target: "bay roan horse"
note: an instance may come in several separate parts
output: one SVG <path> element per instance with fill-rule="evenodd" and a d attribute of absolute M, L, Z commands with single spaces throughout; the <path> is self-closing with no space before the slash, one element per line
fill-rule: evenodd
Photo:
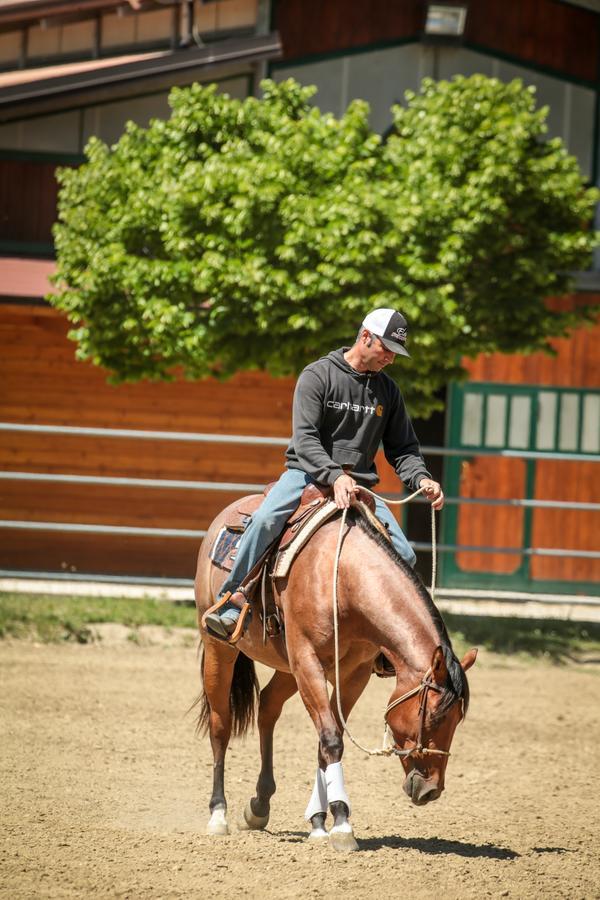
<path fill-rule="evenodd" d="M 273 732 L 284 703 L 298 690 L 318 734 L 318 766 L 315 785 L 306 813 L 312 828 L 310 837 L 327 839 L 338 850 L 357 849 L 349 821 L 350 805 L 344 786 L 341 762 L 344 744 L 335 691 L 334 631 L 332 593 L 335 554 L 340 528 L 339 515 L 322 526 L 301 550 L 285 580 L 275 586 L 285 623 L 285 634 L 263 642 L 262 625 L 256 612 L 244 637 L 233 648 L 201 631 L 204 644 L 203 685 L 198 726 L 208 730 L 214 758 L 214 775 L 208 834 L 229 834 L 224 786 L 225 754 L 231 734 L 242 735 L 252 723 L 258 687 L 252 659 L 276 670 L 260 694 L 258 713 L 261 761 L 255 796 L 248 802 L 240 828 L 265 829 L 275 788 L 273 772 Z M 403 562 L 385 536 L 350 509 L 339 559 L 337 598 L 339 613 L 339 685 L 343 718 L 347 718 L 370 679 L 374 661 L 382 650 L 395 669 L 395 684 L 385 716 L 406 776 L 403 789 L 414 804 L 421 805 L 439 797 L 443 790 L 447 756 L 456 727 L 467 711 L 469 692 L 465 671 L 475 662 L 476 650 L 469 651 L 460 663 L 454 654 L 445 626 L 420 578 Z M 200 549 L 195 586 L 198 616 L 213 602 L 225 573 L 211 562 L 208 555 L 213 539 L 239 500 L 213 521 Z M 334 819 L 329 836 L 324 828 L 328 807 Z M 327 683 L 334 687 L 330 698 Z"/>

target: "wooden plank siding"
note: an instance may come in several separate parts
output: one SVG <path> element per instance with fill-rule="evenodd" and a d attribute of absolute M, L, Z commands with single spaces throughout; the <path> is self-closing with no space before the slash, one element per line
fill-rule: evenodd
<path fill-rule="evenodd" d="M 559 0 L 521 0 L 515 3 L 508 3 L 504 0 L 470 0 L 469 5 L 465 38 L 469 42 L 482 46 L 489 50 L 521 59 L 532 64 L 561 72 L 572 77 L 592 82 L 596 82 L 598 61 L 600 54 L 600 37 L 598 25 L 598 15 L 590 10 L 570 5 Z"/>
<path fill-rule="evenodd" d="M 600 322 L 593 327 L 581 327 L 569 338 L 552 340 L 556 356 L 539 353 L 528 355 L 483 354 L 465 362 L 471 381 L 597 389 L 600 385 Z M 599 550 L 598 513 L 584 511 L 536 509 L 532 512 L 531 547 Z M 536 461 L 533 499 L 600 503 L 600 484 L 598 463 Z M 499 546 L 520 546 L 524 511 L 510 508 L 462 506 L 459 511 L 457 534 L 461 544 Z M 461 496 L 525 498 L 525 473 L 510 460 L 490 462 L 480 457 L 465 466 L 461 482 Z M 534 580 L 587 582 L 600 581 L 600 560 L 536 556 L 531 559 L 530 574 Z M 457 555 L 457 561 L 464 571 L 504 573 L 512 572 L 521 558 L 512 555 L 463 553 Z M 591 300 L 590 295 L 563 301 L 558 305 Z"/>
<path fill-rule="evenodd" d="M 459 510 L 457 534 L 457 543 L 461 545 L 521 548 L 524 542 L 524 510 L 517 507 L 492 507 L 474 504 L 462 506 Z M 525 465 L 523 460 L 476 456 L 462 463 L 459 496 L 466 498 L 482 498 L 509 499 L 524 496 L 525 484 Z M 456 561 L 461 570 L 467 572 L 492 572 L 506 574 L 514 573 L 522 563 L 522 555 L 497 553 L 479 553 L 468 551 L 461 551 L 456 554 Z"/>
<path fill-rule="evenodd" d="M 60 425 L 286 437 L 291 433 L 291 407 L 295 379 L 274 379 L 262 373 L 243 373 L 226 382 L 211 381 L 109 385 L 103 370 L 74 360 L 75 345 L 66 338 L 67 322 L 52 309 L 0 305 L 0 421 Z M 178 442 L 156 439 L 115 438 L 0 432 L 0 470 L 183 480 L 265 484 L 277 478 L 283 469 L 285 448 L 236 444 Z M 243 492 L 230 492 L 33 482 L 2 480 L 0 484 L 0 519 L 170 528 L 205 529 L 217 513 Z M 178 538 L 146 538 L 1 529 L 0 568 L 171 577 L 192 577 L 199 540 Z M 381 490 L 399 491 L 398 481 L 380 453 Z"/>
<path fill-rule="evenodd" d="M 511 3 L 501 0 L 469 0 L 464 43 L 514 58 L 592 83 L 596 81 L 600 47 L 598 17 L 594 12 L 554 0 L 521 0 Z M 368 3 L 349 3 L 345 0 L 330 0 L 325 4 L 316 0 L 275 0 L 274 20 L 281 37 L 286 61 L 419 37 L 424 27 L 425 4 L 419 0 L 405 0 L 401 3 L 390 3 L 385 0 L 372 0 Z"/>
<path fill-rule="evenodd" d="M 55 175 L 57 164 L 53 162 L 47 162 L 2 158 L 0 164 L 0 241 L 52 243 L 52 228 L 57 216 L 57 204 L 58 186 Z"/>
<path fill-rule="evenodd" d="M 328 0 L 327 4 L 319 0 L 274 0 L 274 22 L 282 40 L 284 59 L 288 60 L 307 56 L 331 53 L 338 51 L 417 35 L 423 26 L 423 3 L 419 0 L 405 0 L 401 3 L 391 3 L 387 0 L 372 0 L 368 3 L 349 3 L 345 0 Z"/>
<path fill-rule="evenodd" d="M 214 381 L 109 385 L 103 370 L 74 360 L 75 345 L 66 338 L 67 322 L 53 310 L 35 310 L 6 305 L 0 306 L 0 340 L 3 351 L 0 367 L 0 420 L 12 422 L 228 434 L 253 434 L 284 437 L 290 434 L 293 379 L 270 379 L 259 373 L 246 373 L 222 384 Z M 283 465 L 284 447 L 271 447 L 0 432 L 0 470 L 251 483 L 265 483 L 278 477 Z M 200 529 L 205 529 L 218 511 L 237 496 L 233 493 L 123 487 L 2 481 L 0 485 L 0 518 L 8 519 Z M 199 540 L 119 537 L 3 530 L 0 548 L 0 568 L 58 571 L 63 568 L 80 571 L 155 576 L 192 577 Z"/>

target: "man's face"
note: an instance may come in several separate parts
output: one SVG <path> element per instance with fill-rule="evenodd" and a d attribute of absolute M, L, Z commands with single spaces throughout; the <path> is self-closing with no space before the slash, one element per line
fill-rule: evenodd
<path fill-rule="evenodd" d="M 361 348 L 363 352 L 363 359 L 364 363 L 370 371 L 380 371 L 386 366 L 394 361 L 396 354 L 392 351 L 386 348 L 379 337 L 365 330 L 363 333 L 361 341 Z"/>

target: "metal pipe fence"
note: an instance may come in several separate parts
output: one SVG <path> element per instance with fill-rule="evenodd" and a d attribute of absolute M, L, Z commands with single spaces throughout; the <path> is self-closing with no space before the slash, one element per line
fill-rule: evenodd
<path fill-rule="evenodd" d="M 0 471 L 0 481 L 31 481 L 36 482 L 123 486 L 139 488 L 175 489 L 239 493 L 247 491 L 258 492 L 263 491 L 264 483 L 210 482 L 191 480 L 79 475 L 58 473 L 37 473 L 14 471 Z M 600 503 L 590 503 L 575 501 L 554 501 L 519 499 L 445 497 L 445 503 L 452 505 L 467 504 L 543 508 L 559 508 L 592 511 L 600 511 Z M 401 498 L 402 493 L 386 492 L 384 496 L 390 499 Z M 428 502 L 424 497 L 417 497 L 414 502 L 424 504 Z"/>
<path fill-rule="evenodd" d="M 287 446 L 289 438 L 158 431 L 0 422 L 0 431 L 123 439 L 268 446 Z M 190 491 L 244 493 L 262 491 L 264 484 L 86 475 L 38 472 L 1 471 L 0 480 L 115 486 L 149 489 L 173 489 Z M 86 523 L 54 522 L 2 519 L 0 529 L 89 533 L 171 538 L 202 538 L 207 532 L 200 529 L 158 528 Z M 454 448 L 422 446 L 424 456 L 487 456 L 581 462 L 599 462 L 600 457 L 596 455 L 553 452 L 521 451 L 504 449 Z M 441 544 L 436 548 L 443 553 L 467 552 L 513 554 L 531 557 L 536 556 L 600 559 L 600 552 L 567 548 L 521 548 Z M 552 500 L 446 497 L 446 503 L 450 505 L 468 504 L 547 509 L 563 509 L 593 511 L 600 511 L 600 503 Z M 412 546 L 417 550 L 431 550 L 429 544 L 412 541 Z M 384 497 L 397 498 L 401 493 L 385 493 Z M 427 503 L 424 498 L 417 498 L 417 502 Z"/>

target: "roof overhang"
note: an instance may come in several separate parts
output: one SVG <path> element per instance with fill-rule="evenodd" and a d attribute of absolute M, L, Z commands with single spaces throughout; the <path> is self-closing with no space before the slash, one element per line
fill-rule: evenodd
<path fill-rule="evenodd" d="M 264 35 L 256 35 L 214 42 L 205 46 L 128 56 L 115 59 L 86 61 L 47 68 L 0 74 L 0 124 L 30 116 L 50 113 L 70 105 L 90 103 L 100 94 L 110 90 L 112 97 L 119 86 L 129 87 L 134 83 L 163 80 L 167 76 L 191 74 L 195 70 L 208 70 L 217 67 L 245 64 L 279 58 L 283 52 L 278 32 L 274 32 Z"/>
<path fill-rule="evenodd" d="M 9 0 L 0 0 L 0 31 L 25 27 L 43 18 L 58 21 L 65 17 L 69 20 L 85 19 L 103 12 L 109 12 L 120 7 L 126 12 L 129 10 L 133 13 L 137 11 L 160 8 L 160 0 L 136 0 L 135 6 L 128 0 L 20 0 L 16 3 Z M 171 0 L 174 6 L 180 0 Z"/>

